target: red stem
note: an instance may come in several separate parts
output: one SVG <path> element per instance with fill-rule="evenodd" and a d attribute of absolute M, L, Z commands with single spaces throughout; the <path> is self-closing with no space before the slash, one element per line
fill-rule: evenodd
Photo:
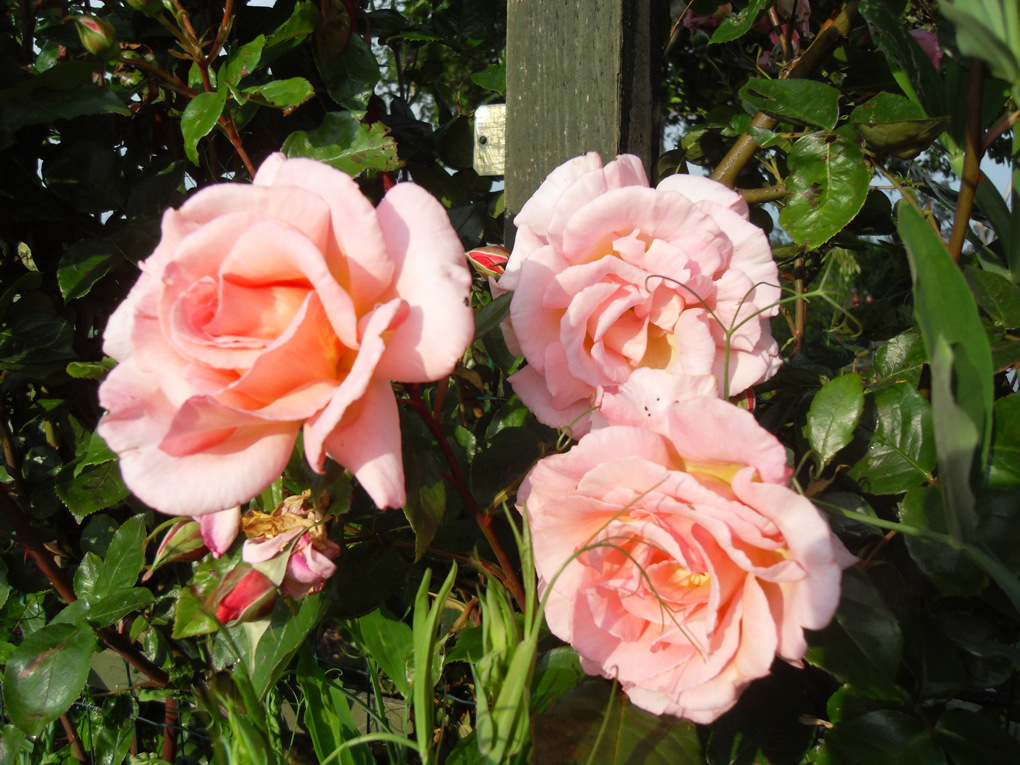
<path fill-rule="evenodd" d="M 452 450 L 439 422 L 435 419 L 423 401 L 417 384 L 408 384 L 404 386 L 410 397 L 408 403 L 416 410 L 436 439 L 450 468 L 452 479 L 451 483 L 464 500 L 493 550 L 503 571 L 505 583 L 523 612 L 526 603 L 525 594 L 512 565 L 493 528 L 493 518 L 482 510 L 473 496 Z"/>

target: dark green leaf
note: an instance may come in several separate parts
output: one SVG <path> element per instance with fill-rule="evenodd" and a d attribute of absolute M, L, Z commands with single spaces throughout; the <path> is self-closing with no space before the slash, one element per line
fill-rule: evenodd
<path fill-rule="evenodd" d="M 321 18 L 321 11 L 316 3 L 308 2 L 300 2 L 295 5 L 290 18 L 268 37 L 262 54 L 261 63 L 265 66 L 278 56 L 292 49 L 313 33 Z"/>
<path fill-rule="evenodd" d="M 337 583 L 337 597 L 331 613 L 335 618 L 356 618 L 374 610 L 385 600 L 399 590 L 404 583 L 408 565 L 406 559 L 393 547 L 380 548 L 378 545 L 363 543 L 347 550 L 337 562 L 338 569 L 334 577 Z"/>
<path fill-rule="evenodd" d="M 407 697 L 409 688 L 407 663 L 414 646 L 414 636 L 411 627 L 381 608 L 361 617 L 358 621 L 363 642 L 372 658 L 376 661 L 403 696 Z"/>
<path fill-rule="evenodd" d="M 351 34 L 341 54 L 327 61 L 318 60 L 319 70 L 330 96 L 343 108 L 352 109 L 365 109 L 375 86 L 380 78 L 379 65 L 370 48 L 360 36 Z"/>
<path fill-rule="evenodd" d="M 123 588 L 133 587 L 140 571 L 145 562 L 144 543 L 146 532 L 143 515 L 137 515 L 125 521 L 113 537 L 104 560 L 105 565 L 107 592 L 111 593 Z"/>
<path fill-rule="evenodd" d="M 385 126 L 378 122 L 368 125 L 361 123 L 349 112 L 328 113 L 319 128 L 309 132 L 297 131 L 288 136 L 281 149 L 288 157 L 306 157 L 324 162 L 355 177 L 365 170 L 392 171 L 400 167 L 396 143 Z"/>
<path fill-rule="evenodd" d="M 933 741 L 932 732 L 921 717 L 893 710 L 876 710 L 840 723 L 826 735 L 827 746 L 831 748 L 841 762 L 847 765 L 943 765 L 946 760 Z"/>
<path fill-rule="evenodd" d="M 875 397 L 878 424 L 869 444 L 867 454 L 851 469 L 850 476 L 859 482 L 863 490 L 872 494 L 897 494 L 931 480 L 936 461 L 936 454 L 932 425 L 931 405 L 908 383 L 898 383 L 877 393 Z"/>
<path fill-rule="evenodd" d="M 831 129 L 835 128 L 839 113 L 839 91 L 831 86 L 813 80 L 801 79 L 770 80 L 764 79 L 750 79 L 739 93 L 740 98 L 758 110 L 801 123 Z"/>
<path fill-rule="evenodd" d="M 481 308 L 475 315 L 475 331 L 474 340 L 480 339 L 497 327 L 508 316 L 513 293 L 507 292 L 495 298 Z"/>
<path fill-rule="evenodd" d="M 911 329 L 891 339 L 875 353 L 875 368 L 880 377 L 872 387 L 886 387 L 897 382 L 907 382 L 913 387 L 917 387 L 923 365 L 927 362 L 927 356 L 920 334 L 916 328 Z"/>
<path fill-rule="evenodd" d="M 39 735 L 48 723 L 65 713 L 81 691 L 88 676 L 91 658 L 97 641 L 92 629 L 86 625 L 54 624 L 35 632 L 20 644 L 6 667 L 3 692 L 7 712 L 18 727 L 30 735 Z"/>
<path fill-rule="evenodd" d="M 184 140 L 186 154 L 193 164 L 199 165 L 197 150 L 198 141 L 210 133 L 217 123 L 226 103 L 227 91 L 201 93 L 191 100 L 182 115 L 181 120 L 181 129 Z"/>
<path fill-rule="evenodd" d="M 121 173 L 119 155 L 111 148 L 95 141 L 79 141 L 43 164 L 42 173 L 47 186 L 55 194 L 82 212 L 91 213 L 100 213 L 120 208 L 127 199 L 128 189 Z"/>
<path fill-rule="evenodd" d="M 407 499 L 404 512 L 415 534 L 415 561 L 420 560 L 431 543 L 446 511 L 446 489 L 443 474 L 436 458 L 429 452 L 418 451 L 410 443 L 404 445 L 403 454 Z"/>
<path fill-rule="evenodd" d="M 964 709 L 951 709 L 942 714 L 938 722 L 936 732 L 936 741 L 953 759 L 957 765 L 1013 765 L 1020 761 L 1020 747 L 1015 738 L 1006 731 L 1002 725 L 986 717 Z"/>
<path fill-rule="evenodd" d="M 824 630 L 809 634 L 810 647 L 805 659 L 835 675 L 854 688 L 877 698 L 899 699 L 899 693 L 894 680 L 902 657 L 902 634 L 896 618 L 866 574 L 856 566 L 843 571 L 840 601 L 835 618 Z"/>
<path fill-rule="evenodd" d="M 849 118 L 849 124 L 861 122 L 872 124 L 924 119 L 925 113 L 921 106 L 900 95 L 887 92 L 881 92 L 860 106 L 855 107 Z"/>
<path fill-rule="evenodd" d="M 788 157 L 789 177 L 785 183 L 792 193 L 787 199 L 787 205 L 780 214 L 780 223 L 797 244 L 810 249 L 820 246 L 845 227 L 862 208 L 867 197 L 870 177 L 870 172 L 857 145 L 842 138 L 811 135 L 797 141 Z"/>
<path fill-rule="evenodd" d="M 237 86 L 243 78 L 255 71 L 259 64 L 266 39 L 262 34 L 239 48 L 231 54 L 225 66 L 219 73 L 221 83 Z"/>
<path fill-rule="evenodd" d="M 244 91 L 247 96 L 257 96 L 265 100 L 268 104 L 281 109 L 292 109 L 300 105 L 312 97 L 315 93 L 314 88 L 305 78 L 296 77 L 285 80 L 277 80 L 265 85 L 249 88 Z"/>
<path fill-rule="evenodd" d="M 108 240 L 102 239 L 86 239 L 73 244 L 62 257 L 58 266 L 57 278 L 62 295 L 66 302 L 85 296 L 97 282 L 119 263 L 124 262 L 124 258 L 117 246 Z"/>
<path fill-rule="evenodd" d="M 316 663 L 310 647 L 306 644 L 299 650 L 296 677 L 305 698 L 303 723 L 312 738 L 315 752 L 319 762 L 326 760 L 342 743 L 359 735 L 347 698 L 326 676 L 324 671 Z M 373 765 L 375 761 L 367 745 L 359 745 L 341 753 L 338 759 L 341 765 Z"/>
<path fill-rule="evenodd" d="M 94 553 L 88 552 L 84 556 L 74 577 L 73 583 L 75 595 L 81 600 L 87 602 L 95 602 L 101 599 L 109 590 L 106 581 L 104 562 Z"/>
<path fill-rule="evenodd" d="M 964 272 L 965 278 L 978 304 L 996 323 L 1006 329 L 1020 327 L 1020 289 L 1016 284 L 1000 275 L 970 266 Z"/>
<path fill-rule="evenodd" d="M 536 662 L 531 692 L 531 713 L 538 714 L 544 712 L 552 701 L 565 692 L 579 685 L 587 676 L 581 666 L 579 657 L 575 649 L 567 646 L 552 649 L 541 655 Z"/>
<path fill-rule="evenodd" d="M 876 124 L 860 123 L 856 125 L 858 131 L 872 150 L 879 155 L 891 154 L 902 159 L 913 159 L 928 148 L 950 126 L 950 118 L 943 117 L 930 119 L 906 120 Z"/>
<path fill-rule="evenodd" d="M 12 133 L 24 126 L 70 119 L 78 116 L 109 113 L 131 116 L 131 112 L 111 89 L 94 83 L 93 78 L 97 71 L 95 64 L 78 61 L 62 62 L 40 74 L 11 88 L 0 92 L 0 107 L 3 111 L 3 121 Z"/>
<path fill-rule="evenodd" d="M 153 595 L 148 589 L 141 587 L 128 587 L 112 591 L 90 607 L 86 617 L 90 623 L 99 628 L 111 625 L 119 621 L 132 612 L 143 608 L 153 602 Z"/>
<path fill-rule="evenodd" d="M 471 466 L 470 475 L 471 488 L 483 507 L 487 506 L 497 492 L 512 484 L 529 470 L 540 455 L 538 436 L 531 430 L 524 428 L 506 428 L 501 430 L 492 438 L 488 447 L 477 454 Z"/>
<path fill-rule="evenodd" d="M 106 514 L 93 516 L 83 530 L 80 542 L 83 553 L 92 553 L 101 557 L 105 556 L 118 526 L 115 520 Z"/>
<path fill-rule="evenodd" d="M 504 60 L 500 62 L 490 65 L 481 71 L 472 74 L 471 78 L 473 82 L 483 88 L 502 94 L 506 93 L 506 64 Z"/>
<path fill-rule="evenodd" d="M 963 54 L 985 60 L 995 76 L 1015 84 L 1020 81 L 1020 63 L 1017 58 L 1016 49 L 1017 40 L 1010 38 L 1017 34 L 1017 24 L 1007 16 L 1016 7 L 1008 3 L 974 0 L 956 3 L 940 3 L 941 10 L 956 27 L 957 42 Z"/>
<path fill-rule="evenodd" d="M 991 463 L 988 477 L 989 485 L 996 489 L 1004 489 L 1020 485 L 1020 394 L 1015 393 L 995 401 L 993 410 L 994 414 L 994 440 L 992 448 Z"/>
<path fill-rule="evenodd" d="M 826 465 L 838 451 L 850 443 L 864 406 L 863 386 L 859 375 L 854 372 L 830 381 L 815 395 L 808 413 L 805 428 L 805 433 L 813 449 L 818 453 L 821 465 Z"/>
<path fill-rule="evenodd" d="M 945 596 L 973 596 L 985 586 L 986 580 L 980 570 L 960 551 L 946 544 L 906 534 L 904 540 L 911 556 L 920 569 Z M 941 492 L 936 487 L 914 488 L 906 493 L 900 507 L 900 518 L 904 524 L 942 534 L 947 532 L 944 509 Z"/>
<path fill-rule="evenodd" d="M 470 204 L 451 208 L 447 211 L 451 224 L 458 235 L 465 250 L 469 250 L 480 244 L 485 225 L 485 208 L 478 204 Z"/>
<path fill-rule="evenodd" d="M 74 358 L 73 347 L 73 330 L 64 318 L 43 313 L 16 312 L 9 317 L 7 327 L 0 331 L 0 369 L 44 376 L 51 371 L 62 370 L 66 362 Z"/>
<path fill-rule="evenodd" d="M 704 760 L 695 724 L 666 715 L 655 716 L 637 707 L 619 691 L 611 698 L 612 684 L 600 679 L 591 679 L 581 685 L 561 695 L 541 714 L 533 718 L 533 761 L 539 763 L 597 762 L 601 765 L 623 765 L 627 763 L 641 763 L 645 765 L 701 765 Z M 595 746 L 607 708 L 610 718 L 596 750 Z"/>
<path fill-rule="evenodd" d="M 55 488 L 57 495 L 76 516 L 83 517 L 116 504 L 126 498 L 130 492 L 124 484 L 120 474 L 119 463 L 114 462 L 107 463 L 86 468 L 69 480 L 57 483 Z"/>
<path fill-rule="evenodd" d="M 946 115 L 943 83 L 937 71 L 928 57 L 883 0 L 862 0 L 858 10 L 866 20 L 873 39 L 885 55 L 896 80 L 908 97 L 914 95 L 929 117 L 940 117 Z"/>
<path fill-rule="evenodd" d="M 76 468 L 74 474 L 76 478 L 87 466 L 100 465 L 105 464 L 118 459 L 116 453 L 113 452 L 98 433 L 93 433 L 89 439 L 88 448 L 85 455 L 80 464 Z"/>
<path fill-rule="evenodd" d="M 930 358 L 934 358 L 934 349 L 938 336 L 942 335 L 950 345 L 956 358 L 954 366 L 956 396 L 959 404 L 974 423 L 979 435 L 980 453 L 979 464 L 985 464 L 990 439 L 993 396 L 993 378 L 991 356 L 987 339 L 978 314 L 977 306 L 962 274 L 950 257 L 943 242 L 917 211 L 907 204 L 901 204 L 898 213 L 898 231 L 906 246 L 912 274 L 915 309 Z"/>
<path fill-rule="evenodd" d="M 749 31 L 754 24 L 758 16 L 769 4 L 769 0 L 750 0 L 749 5 L 734 17 L 724 19 L 711 37 L 710 44 L 724 43 L 736 39 Z"/>
<path fill-rule="evenodd" d="M 4 765 L 16 765 L 22 762 L 20 755 L 24 747 L 26 739 L 26 734 L 18 728 L 13 725 L 6 725 L 3 729 L 0 739 L 0 762 Z"/>

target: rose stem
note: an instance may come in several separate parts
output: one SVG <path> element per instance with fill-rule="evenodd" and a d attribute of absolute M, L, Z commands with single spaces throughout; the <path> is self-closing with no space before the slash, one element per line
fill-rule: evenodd
<path fill-rule="evenodd" d="M 163 738 L 162 759 L 168 763 L 175 763 L 176 736 L 176 727 L 179 721 L 178 706 L 176 698 L 172 696 L 168 696 L 166 700 L 165 722 Z"/>
<path fill-rule="evenodd" d="M 795 291 L 798 296 L 795 302 L 795 320 L 796 326 L 795 331 L 794 352 L 798 352 L 801 348 L 806 331 L 806 324 L 807 320 L 806 311 L 806 301 L 803 296 L 805 289 L 803 276 L 804 268 L 804 258 L 799 258 L 795 261 L 794 270 L 795 279 L 794 284 Z"/>
<path fill-rule="evenodd" d="M 852 24 L 856 17 L 859 0 L 850 0 L 831 23 L 826 23 L 819 32 L 811 46 L 789 67 L 784 69 L 780 75 L 780 79 L 797 79 L 811 77 L 835 49 L 842 39 L 846 38 Z M 734 144 L 710 177 L 731 188 L 735 186 L 736 178 L 758 149 L 758 144 L 746 130 Z M 777 121 L 760 111 L 750 123 L 750 127 L 756 127 L 769 130 L 776 125 Z"/>
<path fill-rule="evenodd" d="M 453 486 L 461 495 L 493 550 L 504 573 L 506 585 L 523 611 L 525 607 L 525 594 L 508 557 L 494 530 L 491 516 L 482 511 L 472 494 L 440 424 L 432 415 L 422 398 L 417 384 L 408 384 L 403 387 L 410 397 L 407 402 L 416 410 L 436 439 L 450 468 Z"/>
<path fill-rule="evenodd" d="M 84 763 L 88 761 L 85 751 L 77 731 L 66 713 L 59 716 L 67 736 L 75 758 L 80 762 Z"/>
<path fill-rule="evenodd" d="M 966 147 L 960 190 L 948 250 L 954 262 L 958 263 L 969 226 L 976 188 L 981 178 L 980 163 L 984 153 L 982 122 L 982 106 L 985 68 L 983 60 L 971 58 L 967 104 Z"/>

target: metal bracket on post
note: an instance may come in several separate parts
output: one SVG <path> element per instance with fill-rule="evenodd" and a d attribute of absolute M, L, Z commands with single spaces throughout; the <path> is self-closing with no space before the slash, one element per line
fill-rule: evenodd
<path fill-rule="evenodd" d="M 473 169 L 479 176 L 503 176 L 505 169 L 505 144 L 506 110 L 505 104 L 480 105 L 475 111 Z"/>

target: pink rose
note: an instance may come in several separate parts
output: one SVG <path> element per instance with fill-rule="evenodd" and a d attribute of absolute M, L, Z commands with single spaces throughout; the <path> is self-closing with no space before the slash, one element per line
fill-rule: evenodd
<path fill-rule="evenodd" d="M 771 376 L 779 366 L 778 347 L 771 335 L 768 318 L 778 312 L 779 276 L 765 233 L 748 221 L 748 207 L 741 195 L 710 179 L 682 174 L 670 176 L 652 190 L 638 158 L 625 154 L 603 168 L 597 153 L 574 158 L 553 171 L 515 219 L 518 230 L 513 253 L 499 282 L 490 281 L 494 296 L 513 290 L 509 321 L 503 324 L 508 346 L 529 364 L 510 378 L 516 393 L 541 422 L 554 427 L 571 426 L 576 437 L 590 429 L 589 410 L 599 402 L 603 388 L 624 383 L 635 368 L 659 368 L 673 374 L 716 375 L 722 392 L 727 374 L 730 396 Z M 738 325 L 726 354 L 726 329 Z"/>
<path fill-rule="evenodd" d="M 940 68 L 940 61 L 943 56 L 937 37 L 933 32 L 922 29 L 916 29 L 909 32 L 910 35 L 918 44 L 931 61 L 936 70 Z"/>
<path fill-rule="evenodd" d="M 232 545 L 240 529 L 241 517 L 240 505 L 229 509 L 204 515 L 199 518 L 201 535 L 205 545 L 216 559 L 220 558 Z"/>
<path fill-rule="evenodd" d="M 252 566 L 265 563 L 281 555 L 288 555 L 285 573 L 280 585 L 280 590 L 284 595 L 299 599 L 321 590 L 327 579 L 335 573 L 337 567 L 331 562 L 340 552 L 339 545 L 320 534 L 300 528 L 273 536 L 251 538 L 245 541 L 241 558 Z"/>
<path fill-rule="evenodd" d="M 688 11 L 683 20 L 683 26 L 692 32 L 699 29 L 708 32 L 715 30 L 732 12 L 732 5 L 728 3 L 721 4 L 713 14 L 705 16 L 701 16 L 690 11 Z"/>
<path fill-rule="evenodd" d="M 615 417 L 645 426 L 614 425 L 592 431 L 567 453 L 542 459 L 522 484 L 518 507 L 528 514 L 548 627 L 578 651 L 586 672 L 617 678 L 634 703 L 656 714 L 667 713 L 706 724 L 731 708 L 748 682 L 768 674 L 775 655 L 797 665 L 807 650 L 803 629 L 821 629 L 831 620 L 839 600 L 841 569 L 854 561 L 810 502 L 786 486 L 785 448 L 747 412 L 713 397 L 686 398 L 697 391 L 660 372 L 650 372 L 640 384 L 629 383 L 605 398 Z"/>
<path fill-rule="evenodd" d="M 206 188 L 163 218 L 161 243 L 142 265 L 142 275 L 107 327 L 104 350 L 120 362 L 100 388 L 100 403 L 109 411 L 98 427 L 103 438 L 118 453 L 125 482 L 140 499 L 164 513 L 199 516 L 245 503 L 282 473 L 303 425 L 305 455 L 314 469 L 322 472 L 327 455 L 352 471 L 378 506 L 400 507 L 405 501 L 397 404 L 389 381 L 427 382 L 449 375 L 474 333 L 469 298 L 471 279 L 460 243 L 442 206 L 419 186 L 397 184 L 375 209 L 350 177 L 322 163 L 275 154 L 264 162 L 252 185 L 226 184 Z"/>

